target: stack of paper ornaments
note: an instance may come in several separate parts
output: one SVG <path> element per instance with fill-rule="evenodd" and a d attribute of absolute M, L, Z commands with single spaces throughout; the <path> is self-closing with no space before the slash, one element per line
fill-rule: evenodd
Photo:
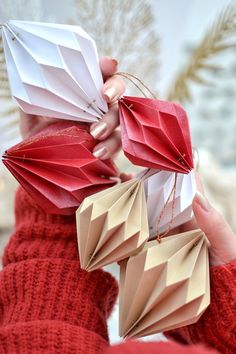
<path fill-rule="evenodd" d="M 16 21 L 10 21 L 3 26 L 2 34 L 12 96 L 26 113 L 71 120 L 54 124 L 6 151 L 3 157 L 3 162 L 21 184 L 47 213 L 73 214 L 76 210 L 79 252 L 81 267 L 89 271 L 114 262 L 119 262 L 121 271 L 120 288 L 120 334 L 124 336 L 143 336 L 196 322 L 209 304 L 209 278 L 208 243 L 201 229 L 167 237 L 168 231 L 192 219 L 192 200 L 196 190 L 194 174 L 191 141 L 187 116 L 183 108 L 176 104 L 155 99 L 135 97 L 123 97 L 119 102 L 122 149 L 132 163 L 147 169 L 128 182 L 116 184 L 117 170 L 112 160 L 101 161 L 92 154 L 96 141 L 89 133 L 89 123 L 100 120 L 108 108 L 100 93 L 103 82 L 99 66 L 96 45 L 86 32 L 79 27 L 74 26 Z"/>

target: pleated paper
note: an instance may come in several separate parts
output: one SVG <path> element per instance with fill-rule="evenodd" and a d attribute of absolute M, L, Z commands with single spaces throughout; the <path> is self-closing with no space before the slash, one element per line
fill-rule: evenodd
<path fill-rule="evenodd" d="M 23 21 L 10 21 L 2 26 L 2 34 L 5 56 L 12 95 L 22 110 L 27 113 L 51 117 L 88 122 L 96 122 L 107 110 L 107 105 L 101 94 L 101 90 L 103 82 L 98 60 L 97 50 L 95 43 L 92 39 L 81 27 L 68 25 L 43 23 Z"/>
<path fill-rule="evenodd" d="M 146 204 L 143 185 L 142 181 L 136 180 L 132 180 L 115 186 L 86 198 L 76 213 L 77 225 L 78 244 L 81 266 L 85 270 L 93 270 L 114 262 L 117 262 L 139 251 L 148 238 L 148 225 Z"/>
<path fill-rule="evenodd" d="M 18 181 L 34 199 L 46 212 L 54 214 L 73 214 L 85 197 L 115 184 L 115 182 L 111 177 L 117 177 L 118 172 L 114 164 L 111 160 L 101 160 L 95 157 L 92 152 L 97 141 L 88 133 L 88 128 L 84 125 L 64 121 L 53 124 L 43 130 L 38 134 L 25 140 L 9 149 L 5 153 L 3 157 L 3 162 Z"/>
<path fill-rule="evenodd" d="M 150 238 L 156 237 L 157 233 L 162 234 L 170 228 L 168 227 L 174 228 L 183 224 L 190 220 L 193 216 L 192 205 L 192 201 L 196 192 L 196 184 L 194 171 L 192 171 L 188 174 L 177 173 L 176 180 L 175 193 L 172 191 L 175 184 L 175 172 L 160 171 L 155 173 L 151 169 L 150 176 L 145 177 L 144 185 L 147 204 Z"/>
<path fill-rule="evenodd" d="M 193 166 L 193 162 L 191 142 L 188 119 L 186 113 L 182 107 L 174 103 L 155 99 L 135 97 L 123 97 L 119 102 L 122 147 L 126 155 L 132 163 L 141 166 L 157 169 L 183 173 L 189 173 Z"/>
<path fill-rule="evenodd" d="M 120 336 L 141 337 L 195 323 L 207 308 L 210 302 L 209 277 L 208 242 L 204 233 L 200 230 L 193 231 L 164 238 L 161 243 L 155 241 L 151 241 L 146 244 L 145 248 L 136 255 L 121 263 L 120 296 Z"/>

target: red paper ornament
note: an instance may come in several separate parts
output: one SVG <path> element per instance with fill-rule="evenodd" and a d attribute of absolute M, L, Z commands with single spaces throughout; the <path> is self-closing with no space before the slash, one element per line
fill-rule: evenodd
<path fill-rule="evenodd" d="M 187 173 L 193 168 L 193 160 L 190 133 L 188 119 L 185 111 L 180 105 L 170 102 L 154 99 L 135 97 L 129 97 L 125 96 L 119 102 L 119 106 L 122 146 L 125 154 L 133 164 L 146 167 L 176 172 Z"/>
<path fill-rule="evenodd" d="M 117 176 L 117 170 L 113 162 L 110 160 L 103 161 L 96 158 L 92 153 L 93 148 L 97 141 L 89 134 L 87 126 L 71 122 L 60 122 L 49 126 L 36 135 L 27 139 L 7 150 L 3 156 L 3 162 L 18 181 L 43 209 L 49 213 L 63 214 L 68 215 L 73 214 L 84 198 L 90 195 L 115 184 L 115 181 L 109 178 Z"/>

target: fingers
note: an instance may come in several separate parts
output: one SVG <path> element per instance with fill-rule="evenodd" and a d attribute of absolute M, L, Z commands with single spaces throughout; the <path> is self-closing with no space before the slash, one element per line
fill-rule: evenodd
<path fill-rule="evenodd" d="M 115 130 L 119 124 L 118 107 L 117 101 L 123 94 L 125 90 L 125 85 L 123 81 L 120 77 L 116 76 L 112 76 L 117 70 L 118 62 L 114 59 L 107 57 L 103 57 L 100 61 L 100 65 L 105 82 L 102 89 L 102 94 L 104 98 L 109 104 L 109 110 L 102 118 L 99 122 L 93 123 L 90 127 L 90 132 L 93 137 L 98 140 L 102 141 L 102 143 L 98 143 L 94 149 L 94 155 L 99 158 L 104 159 L 110 158 L 114 154 L 120 149 L 121 144 L 120 137 L 120 133 L 115 131 Z"/>
<path fill-rule="evenodd" d="M 118 104 L 115 104 L 111 106 L 109 110 L 103 117 L 100 121 L 100 122 L 92 124 L 90 128 L 90 132 L 91 134 L 95 139 L 102 140 L 106 139 L 114 130 L 119 124 L 118 109 Z"/>
<path fill-rule="evenodd" d="M 120 178 L 122 182 L 128 181 L 132 179 L 134 176 L 134 174 L 127 174 L 122 172 L 120 175 Z"/>
<path fill-rule="evenodd" d="M 107 102 L 111 104 L 117 101 L 120 96 L 124 93 L 125 89 L 125 85 L 123 80 L 118 76 L 113 76 L 117 71 L 118 66 L 118 62 L 116 60 L 109 57 L 104 57 L 100 59 L 100 65 L 103 76 L 105 83 L 102 90 L 102 94 L 104 98 Z"/>
<path fill-rule="evenodd" d="M 99 143 L 94 149 L 95 156 L 103 159 L 108 158 L 107 156 L 111 157 L 113 151 L 115 152 L 119 150 L 121 145 L 120 138 L 120 134 L 116 132 L 113 133 L 119 124 L 118 108 L 118 104 L 116 103 L 120 96 L 122 96 L 125 90 L 125 85 L 123 81 L 120 77 L 116 76 L 110 77 L 112 75 L 116 72 L 118 63 L 117 61 L 108 57 L 103 57 L 100 61 L 101 68 L 104 78 L 108 78 L 103 86 L 102 90 L 102 94 L 104 98 L 109 104 L 109 110 L 102 118 L 99 122 L 93 123 L 90 127 L 90 132 L 93 137 L 98 140 L 102 141 L 106 140 L 103 144 Z M 116 144 L 113 146 L 111 146 L 112 143 Z"/>
<path fill-rule="evenodd" d="M 111 142 L 115 143 L 115 146 L 109 146 L 107 152 L 105 153 L 106 144 L 102 147 L 105 148 L 98 153 L 98 150 L 101 149 L 101 144 L 98 144 L 93 151 L 97 151 L 98 157 L 104 159 L 103 155 L 107 156 L 111 157 L 110 152 L 119 150 L 121 145 L 120 138 L 120 133 L 116 133 L 112 135 L 114 131 L 119 124 L 118 108 L 118 104 L 115 103 L 110 106 L 109 110 L 98 123 L 93 123 L 90 127 L 90 133 L 94 138 L 102 141 L 110 136 L 111 136 Z M 123 93 L 125 89 L 125 85 L 121 79 L 117 77 L 113 77 L 108 79 L 104 85 L 103 90 L 104 94 L 107 95 L 107 99 L 110 103 L 117 100 Z M 119 141 L 115 140 L 119 138 Z"/>
<path fill-rule="evenodd" d="M 113 77 L 108 79 L 104 85 L 103 88 L 104 95 L 110 104 L 109 110 L 98 123 L 93 123 L 90 127 L 90 132 L 92 136 L 96 139 L 102 140 L 106 139 L 119 124 L 118 108 L 118 104 L 113 102 L 117 101 L 120 96 L 124 93 L 125 87 L 123 80 L 118 77 Z"/>
<path fill-rule="evenodd" d="M 210 257 L 211 265 L 218 265 L 230 262 L 236 258 L 236 237 L 232 230 L 222 215 L 212 207 L 207 199 L 199 192 L 197 192 L 193 200 L 193 209 L 196 220 L 198 225 L 206 235 L 211 244 L 210 249 Z"/>
<path fill-rule="evenodd" d="M 102 93 L 102 94 L 105 100 L 110 104 L 112 104 L 118 100 L 123 94 L 125 90 L 125 84 L 123 80 L 118 76 L 113 76 L 108 79 L 107 80 L 103 86 Z"/>
<path fill-rule="evenodd" d="M 204 194 L 204 189 L 203 184 L 199 175 L 197 171 L 195 169 L 194 171 L 195 179 L 198 192 L 199 190 L 200 192 L 200 193 Z"/>
<path fill-rule="evenodd" d="M 121 147 L 120 132 L 121 131 L 114 131 L 107 139 L 103 141 L 96 145 L 93 152 L 94 156 L 102 160 L 108 159 L 109 158 L 114 157 L 115 154 L 117 154 Z"/>
<path fill-rule="evenodd" d="M 57 122 L 61 120 L 60 119 L 44 117 L 45 116 L 40 116 L 28 114 L 20 110 L 20 131 L 23 138 L 27 138 L 37 133 L 41 130 L 45 128 L 49 125 Z"/>
<path fill-rule="evenodd" d="M 38 117 L 34 115 L 31 115 L 27 114 L 20 109 L 20 121 L 19 125 L 20 129 L 20 132 L 23 138 L 27 137 L 38 123 Z"/>
<path fill-rule="evenodd" d="M 104 57 L 102 57 L 99 62 L 103 77 L 104 81 L 109 77 L 113 75 L 117 70 L 118 65 L 118 61 L 110 57 L 106 56 Z"/>

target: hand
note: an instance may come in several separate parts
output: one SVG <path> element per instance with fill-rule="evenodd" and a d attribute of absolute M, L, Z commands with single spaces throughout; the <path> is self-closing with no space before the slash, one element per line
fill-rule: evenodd
<path fill-rule="evenodd" d="M 109 110 L 103 117 L 99 122 L 93 123 L 90 127 L 90 132 L 93 137 L 101 141 L 95 147 L 93 151 L 95 156 L 101 159 L 106 159 L 112 157 L 114 157 L 121 147 L 120 131 L 115 129 L 119 126 L 118 105 L 117 101 L 122 94 L 123 94 L 125 90 L 125 86 L 123 80 L 118 76 L 111 76 L 116 73 L 117 67 L 117 62 L 107 57 L 105 57 L 100 60 L 100 65 L 105 83 L 103 87 L 102 93 L 104 98 L 109 104 Z"/>
<path fill-rule="evenodd" d="M 118 65 L 117 61 L 108 57 L 103 57 L 100 61 L 100 65 L 103 77 L 105 82 L 102 89 L 102 94 L 105 100 L 108 102 L 109 110 L 98 123 L 91 124 L 90 131 L 93 136 L 100 141 L 94 148 L 94 155 L 101 159 L 106 159 L 111 157 L 118 152 L 121 146 L 120 136 L 120 132 L 115 130 L 119 123 L 117 99 L 124 93 L 125 87 L 123 80 L 117 76 L 112 76 L 117 70 Z M 62 120 L 58 119 L 26 114 L 21 111 L 20 114 L 20 128 L 23 137 L 27 137 L 32 135 L 49 125 Z"/>
<path fill-rule="evenodd" d="M 203 187 L 198 174 L 196 174 L 196 178 L 198 191 L 195 196 L 193 200 L 193 209 L 195 218 L 187 223 L 179 227 L 172 230 L 171 234 L 179 233 L 199 228 L 205 233 L 210 243 L 209 253 L 210 255 L 210 265 L 215 266 L 225 264 L 230 262 L 236 259 L 236 236 L 222 215 L 216 210 L 212 207 L 207 199 L 203 193 Z"/>

